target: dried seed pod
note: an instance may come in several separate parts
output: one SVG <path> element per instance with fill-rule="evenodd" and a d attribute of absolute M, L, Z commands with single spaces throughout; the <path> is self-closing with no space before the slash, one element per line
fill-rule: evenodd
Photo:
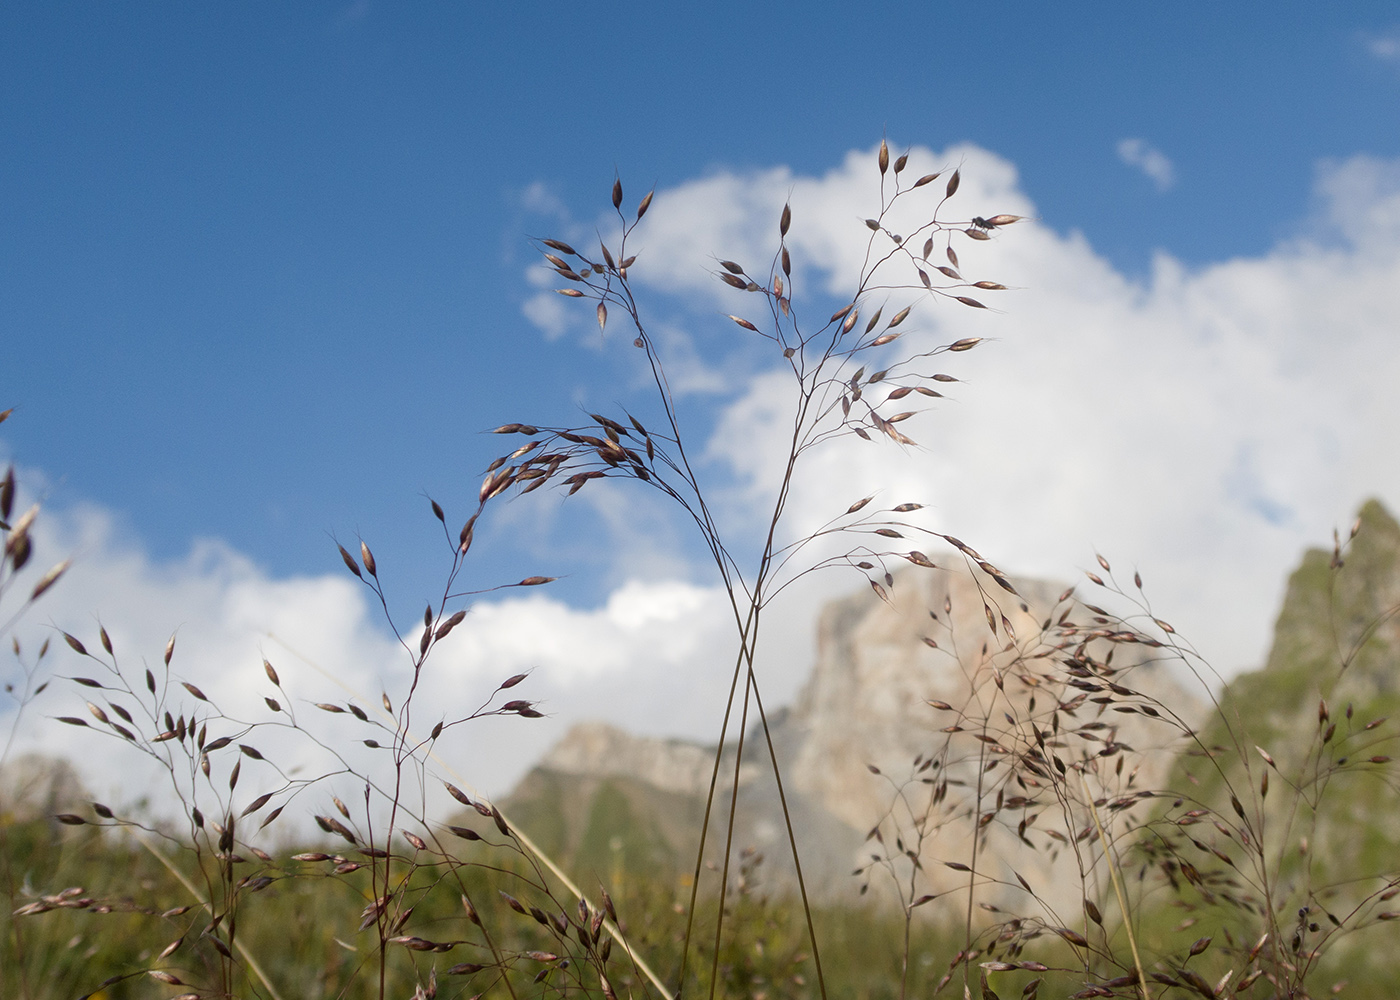
<path fill-rule="evenodd" d="M 955 170 L 953 174 L 948 180 L 945 191 L 945 198 L 950 198 L 955 194 L 959 187 L 960 183 L 960 170 Z"/>
<path fill-rule="evenodd" d="M 494 805 L 490 807 L 491 817 L 500 833 L 504 836 L 511 836 L 510 830 L 504 818 L 498 809 Z"/>
<path fill-rule="evenodd" d="M 790 205 L 785 204 L 780 217 L 780 237 L 785 237 L 790 227 L 791 219 L 791 214 Z"/>
<path fill-rule="evenodd" d="M 40 597 L 55 584 L 68 568 L 71 560 L 64 560 L 50 569 L 36 584 L 31 593 L 30 600 L 35 600 Z M 22 564 L 21 560 L 16 560 L 16 570 Z M 104 646 L 110 654 L 112 650 L 104 642 Z M 100 634 L 105 638 L 106 633 L 103 629 Z"/>
<path fill-rule="evenodd" d="M 338 545 L 337 547 L 346 566 L 353 574 L 362 579 L 363 575 L 359 566 L 344 547 Z"/>
<path fill-rule="evenodd" d="M 615 209 L 620 209 L 622 201 L 623 193 L 620 178 L 615 181 L 612 191 L 612 202 Z"/>
<path fill-rule="evenodd" d="M 878 155 L 878 164 L 880 172 L 883 176 L 887 171 L 890 164 L 889 150 L 886 141 L 882 139 Z"/>
<path fill-rule="evenodd" d="M 366 543 L 361 541 L 360 546 L 361 550 L 361 554 L 365 569 L 373 576 L 377 578 L 377 572 L 376 563 L 374 558 Z"/>
<path fill-rule="evenodd" d="M 434 634 L 435 640 L 440 640 L 448 634 L 459 624 L 465 619 L 466 613 L 463 609 L 456 612 L 440 625 Z"/>

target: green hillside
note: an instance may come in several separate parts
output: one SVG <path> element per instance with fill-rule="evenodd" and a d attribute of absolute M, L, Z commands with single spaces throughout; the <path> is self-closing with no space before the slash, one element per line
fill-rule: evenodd
<path fill-rule="evenodd" d="M 1153 825 L 1143 850 L 1175 888 L 1170 907 L 1153 908 L 1146 930 L 1164 943 L 1169 925 L 1195 921 L 1191 934 L 1231 929 L 1242 950 L 1268 932 L 1267 948 L 1278 946 L 1298 969 L 1317 967 L 1310 983 L 1349 982 L 1355 996 L 1358 982 L 1387 982 L 1394 970 L 1391 889 L 1400 869 L 1400 797 L 1393 755 L 1400 701 L 1400 524 L 1374 499 L 1362 508 L 1354 537 L 1333 551 L 1309 550 L 1291 576 L 1265 667 L 1231 681 L 1219 695 L 1220 709 L 1201 730 L 1199 746 L 1182 757 L 1170 784 L 1176 801 Z M 1199 871 L 1199 880 L 1181 877 L 1187 865 Z"/>

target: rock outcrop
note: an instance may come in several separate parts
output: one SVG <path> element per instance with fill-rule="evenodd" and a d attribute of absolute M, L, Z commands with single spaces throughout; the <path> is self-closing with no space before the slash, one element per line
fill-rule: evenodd
<path fill-rule="evenodd" d="M 972 853 L 975 817 L 988 807 L 975 801 L 977 770 L 988 762 L 947 751 L 949 717 L 930 706 L 934 701 L 991 714 L 995 726 L 1005 728 L 1003 717 L 1030 718 L 1038 688 L 1025 659 L 1029 652 L 1048 653 L 1035 639 L 1053 611 L 1069 609 L 1090 617 L 1085 607 L 1062 601 L 1063 586 L 1038 581 L 1012 580 L 1015 597 L 951 556 L 946 570 L 908 569 L 896 575 L 883 600 L 870 587 L 828 605 L 819 616 L 817 654 L 811 675 L 792 708 L 772 713 L 770 730 L 809 890 L 830 900 L 856 897 L 868 880 L 875 895 L 888 895 L 887 879 L 852 878 L 852 871 L 871 859 L 866 837 L 879 822 L 890 840 L 909 839 L 913 814 L 890 810 L 902 788 L 905 802 L 926 801 L 934 784 L 924 763 L 938 758 L 950 788 L 931 816 L 921 848 L 924 862 L 962 860 Z M 510 813 L 558 851 L 586 867 L 607 870 L 619 861 L 618 851 L 631 851 L 627 864 L 685 866 L 697 848 L 704 801 L 714 770 L 715 748 L 683 741 L 640 738 L 606 725 L 576 726 L 517 788 L 508 801 Z M 794 885 L 788 836 L 763 732 L 748 735 L 736 802 L 736 846 L 762 850 L 769 884 L 779 889 Z M 1115 648 L 1117 676 L 1132 678 L 1133 690 L 1174 706 L 1183 717 L 1194 718 L 1200 707 L 1147 645 Z M 1145 752 L 1177 737 L 1142 714 L 1108 714 L 1106 705 L 1089 703 L 1064 715 L 1103 731 L 1102 742 Z M 1057 898 L 1056 844 L 1041 837 L 1040 852 L 1016 870 L 1050 898 Z M 1026 854 L 1015 816 L 982 833 L 985 848 Z M 734 781 L 733 745 L 721 755 L 715 828 L 722 830 Z M 1142 753 L 1136 761 L 1138 788 L 1164 776 L 1173 756 Z M 934 889 L 944 891 L 946 868 L 937 864 Z M 995 609 L 998 632 L 990 632 L 984 604 Z M 993 874 L 1014 884 L 1009 866 Z M 1008 649 L 1009 635 L 1023 637 Z"/>

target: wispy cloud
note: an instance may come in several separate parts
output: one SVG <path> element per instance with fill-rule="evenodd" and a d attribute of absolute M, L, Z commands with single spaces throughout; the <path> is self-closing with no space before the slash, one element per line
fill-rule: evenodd
<path fill-rule="evenodd" d="M 1363 43 L 1367 51 L 1373 56 L 1384 61 L 1400 63 L 1400 27 L 1395 27 L 1383 33 L 1363 35 Z"/>
<path fill-rule="evenodd" d="M 1140 138 L 1125 138 L 1118 143 L 1117 152 L 1120 159 L 1126 164 L 1142 171 L 1156 186 L 1159 192 L 1165 192 L 1175 184 L 1175 171 L 1171 160 L 1161 151 Z"/>
<path fill-rule="evenodd" d="M 336 28 L 343 29 L 348 28 L 363 22 L 369 15 L 371 11 L 371 0 L 354 0 L 338 12 L 334 22 Z"/>

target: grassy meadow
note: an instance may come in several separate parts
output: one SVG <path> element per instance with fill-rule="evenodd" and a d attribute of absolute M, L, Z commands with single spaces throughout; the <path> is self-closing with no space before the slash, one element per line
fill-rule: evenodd
<path fill-rule="evenodd" d="M 649 413 L 590 414 L 580 425 L 502 424 L 503 454 L 486 469 L 472 514 L 460 528 L 431 503 L 445 538 L 446 585 L 419 621 L 395 622 L 407 663 L 379 709 L 341 702 L 305 707 L 266 662 L 268 722 L 235 719 L 172 664 L 173 644 L 139 668 L 117 659 L 105 630 L 54 635 L 46 657 L 26 661 L 11 697 L 24 704 L 56 677 L 67 690 L 46 697 L 77 707 L 51 724 L 95 729 L 118 754 L 144 755 L 166 771 L 176 792 L 169 819 L 140 818 L 89 800 L 0 814 L 0 993 L 7 997 L 331 998 L 542 997 L 908 998 L 913 997 L 1385 997 L 1399 975 L 1400 853 L 1392 719 L 1400 719 L 1400 527 L 1378 503 L 1367 504 L 1350 535 L 1307 557 L 1291 581 L 1268 664 L 1225 685 L 1147 602 L 1140 579 L 1119 581 L 1107 561 L 1035 619 L 1009 575 L 967 543 L 927 527 L 918 503 L 857 502 L 812 536 L 789 540 L 782 515 L 807 455 L 839 437 L 912 452 L 905 407 L 939 398 L 975 337 L 932 346 L 912 335 L 921 307 L 981 309 L 1004 285 L 963 279 L 959 255 L 1013 234 L 1017 216 L 958 217 L 959 172 L 911 177 L 883 142 L 873 163 L 881 193 L 861 234 L 869 249 L 843 306 L 805 321 L 792 304 L 791 206 L 770 222 L 776 250 L 762 266 L 721 259 L 714 275 L 734 292 L 737 328 L 765 339 L 791 380 L 792 435 L 761 543 L 732 545 L 713 509 L 629 272 L 640 265 L 629 238 L 652 202 L 609 192 L 617 226 L 597 252 L 547 238 L 537 245 L 566 297 L 626 334 L 654 381 Z M 716 746 L 743 748 L 717 759 L 707 795 L 650 816 L 605 781 L 583 806 L 479 801 L 449 785 L 457 812 L 430 815 L 423 789 L 440 786 L 432 755 L 462 724 L 484 716 L 540 716 L 507 678 L 471 717 L 414 729 L 417 686 L 470 608 L 457 583 L 487 507 L 548 485 L 570 495 L 605 477 L 661 493 L 697 531 L 733 606 L 736 644 L 717 668 L 732 678 L 729 712 L 717 723 Z M 863 902 L 835 905 L 810 892 L 799 865 L 793 881 L 768 879 L 764 859 L 735 841 L 730 795 L 745 754 L 784 774 L 754 662 L 768 599 L 801 574 L 834 566 L 859 574 L 878 601 L 889 602 L 896 567 L 938 573 L 935 562 L 958 561 L 976 582 L 978 634 L 957 647 L 966 685 L 955 700 L 919 699 L 925 747 L 892 792 L 900 808 L 876 818 L 853 876 L 889 885 Z M 320 832 L 291 847 L 274 836 L 283 810 L 304 810 L 316 781 L 284 772 L 260 739 L 273 728 L 315 741 L 365 793 L 314 818 Z M 15 511 L 13 471 L 0 492 L 5 548 L 0 584 L 5 623 L 18 620 L 70 571 L 64 563 L 34 581 L 29 515 Z M 1204 725 L 1137 682 L 1153 664 L 1177 670 L 1209 705 Z M 319 736 L 320 712 L 375 726 L 373 768 Z M 339 557 L 386 611 L 389 606 L 369 544 Z M 1132 747 L 1116 736 L 1127 718 L 1164 734 L 1156 747 Z M 1061 881 L 1049 892 L 1015 870 L 1053 857 Z M 241 773 L 255 768 L 278 779 L 256 798 L 238 788 Z M 683 848 L 658 832 L 683 820 L 705 851 Z M 788 844 L 798 840 L 784 785 L 774 784 Z M 527 577 L 509 587 L 545 587 L 551 578 Z"/>

